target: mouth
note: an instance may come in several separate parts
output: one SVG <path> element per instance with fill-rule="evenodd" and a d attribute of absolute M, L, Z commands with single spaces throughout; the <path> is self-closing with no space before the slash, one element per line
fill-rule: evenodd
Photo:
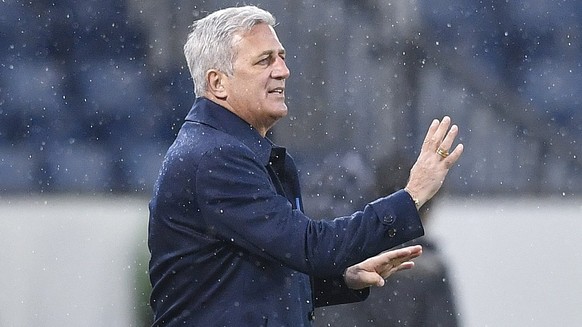
<path fill-rule="evenodd" d="M 267 92 L 271 94 L 283 95 L 285 90 L 284 87 L 279 87 L 272 89 Z"/>

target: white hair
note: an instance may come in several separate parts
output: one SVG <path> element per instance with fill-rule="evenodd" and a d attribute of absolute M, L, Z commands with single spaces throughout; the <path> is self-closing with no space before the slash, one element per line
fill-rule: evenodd
<path fill-rule="evenodd" d="M 236 55 L 235 46 L 236 36 L 249 30 L 256 25 L 263 23 L 275 26 L 276 21 L 272 14 L 255 6 L 245 6 L 222 9 L 194 22 L 184 47 L 184 53 L 194 84 L 196 96 L 202 96 L 207 89 L 206 72 L 211 69 L 215 69 L 229 75 L 233 74 L 233 65 Z"/>

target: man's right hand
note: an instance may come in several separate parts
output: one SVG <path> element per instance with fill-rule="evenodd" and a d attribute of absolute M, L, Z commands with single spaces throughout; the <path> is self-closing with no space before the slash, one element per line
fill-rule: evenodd
<path fill-rule="evenodd" d="M 409 180 L 405 189 L 417 203 L 417 207 L 419 208 L 436 194 L 441 187 L 449 170 L 460 157 L 463 151 L 463 144 L 458 144 L 453 151 L 449 152 L 458 134 L 458 126 L 454 125 L 450 127 L 451 123 L 450 117 L 446 116 L 440 121 L 434 119 L 429 128 L 422 145 L 420 154 L 410 172 Z"/>

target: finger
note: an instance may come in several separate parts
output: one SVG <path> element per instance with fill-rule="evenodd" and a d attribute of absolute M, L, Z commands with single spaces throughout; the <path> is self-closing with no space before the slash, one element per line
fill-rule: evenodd
<path fill-rule="evenodd" d="M 402 249 L 404 249 L 410 252 L 410 258 L 415 258 L 421 255 L 422 253 L 422 246 L 420 245 L 412 245 L 414 246 L 409 246 Z"/>
<path fill-rule="evenodd" d="M 410 246 L 405 247 L 402 249 L 406 249 L 408 250 L 412 253 L 421 253 L 423 248 L 421 245 L 412 245 Z"/>
<path fill-rule="evenodd" d="M 428 146 L 431 144 L 431 140 L 433 140 L 433 137 L 438 128 L 440 123 L 438 119 L 434 119 L 431 123 L 428 129 L 427 133 L 423 142 L 423 147 Z"/>
<path fill-rule="evenodd" d="M 445 160 L 447 167 L 448 168 L 452 167 L 455 163 L 460 157 L 463 152 L 464 148 L 463 144 L 458 144 L 453 151 L 449 155 Z"/>
<path fill-rule="evenodd" d="M 406 261 L 397 266 L 393 267 L 390 269 L 388 269 L 381 273 L 381 275 L 384 280 L 388 278 L 393 274 L 399 271 L 403 270 L 407 270 L 411 269 L 415 266 L 414 262 L 410 261 Z"/>
<path fill-rule="evenodd" d="M 414 267 L 414 262 L 410 261 L 422 254 L 422 246 L 418 245 L 413 245 L 415 246 L 410 246 L 397 250 L 390 251 L 385 254 L 393 256 L 393 258 L 385 262 L 381 267 L 382 267 L 378 273 L 384 278 L 388 278 L 392 274 L 397 271 L 410 269 Z M 398 256 L 402 254 L 406 254 L 403 256 Z"/>
<path fill-rule="evenodd" d="M 411 261 L 406 261 L 408 262 L 403 262 L 402 264 L 397 267 L 395 267 L 395 271 L 393 272 L 404 270 L 412 269 L 415 265 L 415 263 Z"/>
<path fill-rule="evenodd" d="M 370 272 L 361 272 L 360 278 L 362 283 L 366 285 L 375 285 L 379 287 L 383 286 L 384 284 L 384 279 L 382 275 L 378 273 Z"/>
<path fill-rule="evenodd" d="M 410 246 L 403 248 L 395 250 L 388 251 L 381 254 L 382 264 L 384 267 L 389 266 L 397 266 L 403 262 L 408 261 L 421 255 L 422 253 L 422 246 L 418 245 L 413 245 L 415 246 Z"/>
<path fill-rule="evenodd" d="M 390 250 L 383 252 L 389 258 L 393 258 L 402 257 L 417 252 L 422 251 L 422 246 L 420 245 L 410 245 L 412 246 L 408 246 L 398 249 L 394 250 Z"/>
<path fill-rule="evenodd" d="M 457 136 L 459 131 L 457 125 L 453 125 L 448 132 L 443 140 L 439 146 L 441 148 L 444 150 L 449 151 L 452 146 L 454 141 Z"/>
<path fill-rule="evenodd" d="M 434 134 L 432 140 L 431 144 L 432 142 L 434 145 L 434 151 L 435 149 L 435 152 L 439 145 L 440 146 L 443 141 L 451 123 L 451 120 L 449 116 L 444 116 L 442 120 L 438 126 L 437 129 Z"/>
<path fill-rule="evenodd" d="M 394 268 L 398 267 L 407 262 L 412 262 L 410 261 L 420 256 L 422 252 L 420 250 L 419 252 L 411 253 L 410 255 L 391 260 L 391 262 L 386 266 L 392 266 L 390 267 Z"/>
<path fill-rule="evenodd" d="M 380 278 L 376 284 L 374 285 L 378 287 L 383 287 L 385 284 L 385 280 L 384 278 Z"/>
<path fill-rule="evenodd" d="M 405 251 L 409 253 L 408 254 L 404 256 L 402 256 L 395 258 L 388 263 L 390 265 L 393 267 L 397 267 L 407 262 L 411 262 L 412 259 L 419 257 L 422 253 L 422 246 L 420 245 L 413 245 L 415 246 L 410 246 L 400 249 Z"/>

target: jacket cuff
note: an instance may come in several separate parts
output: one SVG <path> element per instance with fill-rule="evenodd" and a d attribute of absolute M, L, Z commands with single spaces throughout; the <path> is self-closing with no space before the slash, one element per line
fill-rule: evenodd
<path fill-rule="evenodd" d="M 358 302 L 366 300 L 370 292 L 370 287 L 357 290 L 349 289 L 342 275 L 338 277 L 330 278 L 313 278 L 314 306 L 318 307 Z"/>
<path fill-rule="evenodd" d="M 424 235 L 424 230 L 419 213 L 414 202 L 409 193 L 404 190 L 400 190 L 388 196 L 377 200 L 370 204 L 373 208 L 385 229 L 387 237 L 400 241 L 395 246 L 406 242 Z"/>

